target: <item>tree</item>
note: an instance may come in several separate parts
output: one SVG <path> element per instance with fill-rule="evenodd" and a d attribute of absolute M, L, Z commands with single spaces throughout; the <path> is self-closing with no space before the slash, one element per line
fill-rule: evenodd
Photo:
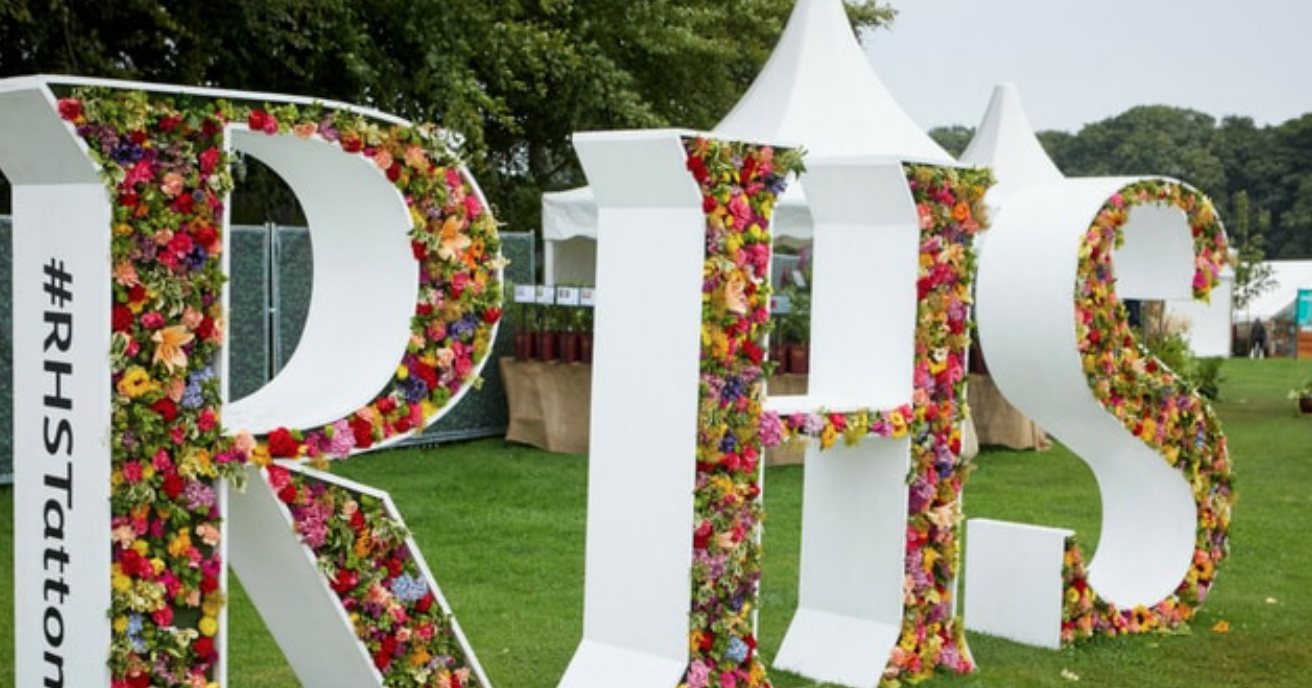
<path fill-rule="evenodd" d="M 520 231 L 538 226 L 541 191 L 578 185 L 584 181 L 568 140 L 574 131 L 675 126 L 708 130 L 729 110 L 759 72 L 782 31 L 793 0 L 631 0 L 235 0 L 200 4 L 185 0 L 47 0 L 20 0 L 0 11 L 0 76 L 40 73 L 60 73 L 309 95 L 372 106 L 416 121 L 433 122 L 459 134 L 461 150 L 503 222 Z M 849 0 L 848 16 L 858 30 L 872 29 L 891 21 L 894 11 L 874 0 Z"/>
<path fill-rule="evenodd" d="M 975 128 L 960 125 L 934 127 L 928 132 L 930 137 L 954 157 L 959 157 L 967 147 L 975 135 Z"/>

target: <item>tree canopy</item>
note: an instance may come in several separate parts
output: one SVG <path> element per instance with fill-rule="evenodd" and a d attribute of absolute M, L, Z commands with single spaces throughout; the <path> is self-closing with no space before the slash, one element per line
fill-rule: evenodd
<path fill-rule="evenodd" d="M 437 123 L 463 138 L 463 154 L 504 224 L 521 231 L 538 227 L 541 192 L 584 183 L 569 140 L 574 131 L 660 127 L 710 128 L 733 106 L 763 66 L 785 25 L 794 0 L 246 0 L 199 4 L 186 0 L 8 0 L 0 9 L 0 76 L 57 73 L 306 95 L 366 105 L 416 121 Z M 859 30 L 877 27 L 891 20 L 893 11 L 876 0 L 847 0 L 848 17 Z"/>
<path fill-rule="evenodd" d="M 1041 131 L 1037 136 L 1049 155 L 1066 176 L 1161 175 L 1173 177 L 1195 186 L 1215 200 L 1228 230 L 1249 254 L 1281 259 L 1312 259 L 1312 114 L 1277 125 L 1258 127 L 1250 117 L 1231 116 L 1218 120 L 1199 111 L 1160 105 L 1134 107 L 1121 114 L 1083 127 L 1079 132 Z M 957 126 L 938 128 L 929 133 L 952 154 L 959 154 L 973 135 L 972 129 Z"/>

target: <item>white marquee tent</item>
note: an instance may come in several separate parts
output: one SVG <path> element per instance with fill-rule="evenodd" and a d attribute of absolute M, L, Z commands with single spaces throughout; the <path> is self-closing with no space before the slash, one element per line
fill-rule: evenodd
<path fill-rule="evenodd" d="M 1292 319 L 1300 291 L 1312 290 L 1312 261 L 1268 261 L 1263 264 L 1271 268 L 1272 287 L 1253 299 L 1242 312 L 1236 313 L 1236 322 L 1251 322 L 1257 319 L 1267 321 L 1278 317 Z"/>
<path fill-rule="evenodd" d="M 869 62 L 849 24 L 841 0 L 798 0 L 779 42 L 760 75 L 737 105 L 713 130 L 718 137 L 748 141 L 804 147 L 810 159 L 890 157 L 909 161 L 955 164 L 953 158 L 918 127 L 894 99 Z M 545 279 L 549 283 L 578 282 L 591 283 L 595 268 L 596 209 L 588 186 L 544 195 L 542 201 Z M 803 240 L 810 237 L 812 220 L 799 184 L 792 184 L 777 205 L 773 229 L 776 236 Z"/>

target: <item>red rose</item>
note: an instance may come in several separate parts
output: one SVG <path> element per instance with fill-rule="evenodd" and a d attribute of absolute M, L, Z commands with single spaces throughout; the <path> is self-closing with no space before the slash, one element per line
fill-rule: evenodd
<path fill-rule="evenodd" d="M 199 588 L 202 594 L 208 594 L 214 591 L 218 588 L 219 584 L 218 578 L 214 576 L 204 576 L 201 581 Z"/>
<path fill-rule="evenodd" d="M 709 175 L 703 160 L 697 157 L 693 156 L 687 159 L 686 167 L 693 175 L 695 180 L 699 183 L 705 182 Z"/>
<path fill-rule="evenodd" d="M 129 331 L 134 322 L 135 318 L 130 309 L 120 304 L 114 306 L 112 312 L 112 328 L 114 332 L 120 332 L 125 333 Z"/>
<path fill-rule="evenodd" d="M 373 427 L 370 422 L 357 416 L 350 423 L 351 428 L 355 441 L 357 447 L 364 449 L 371 447 L 373 443 Z"/>
<path fill-rule="evenodd" d="M 277 428 L 269 433 L 267 439 L 270 455 L 274 457 L 294 457 L 298 456 L 300 447 L 300 442 L 294 437 L 290 431 L 285 428 Z"/>
<path fill-rule="evenodd" d="M 211 339 L 215 331 L 215 321 L 210 316 L 205 316 L 194 332 L 196 336 L 203 340 Z"/>
<path fill-rule="evenodd" d="M 382 397 L 377 403 L 377 407 L 378 411 L 385 415 L 390 413 L 396 409 L 396 401 L 390 397 Z"/>
<path fill-rule="evenodd" d="M 484 311 L 482 320 L 487 324 L 494 324 L 499 321 L 502 314 L 501 308 L 491 307 Z"/>
<path fill-rule="evenodd" d="M 412 240 L 411 243 L 412 252 L 415 259 L 421 261 L 425 259 L 427 255 L 427 247 L 421 242 Z"/>
<path fill-rule="evenodd" d="M 387 566 L 390 576 L 394 578 L 404 572 L 403 562 L 400 559 L 392 558 L 387 561 Z"/>
<path fill-rule="evenodd" d="M 386 671 L 392 661 L 390 655 L 381 649 L 378 652 L 374 653 L 373 658 L 375 666 L 381 671 Z"/>
<path fill-rule="evenodd" d="M 294 484 L 289 483 L 278 491 L 277 495 L 280 501 L 289 505 L 295 503 L 298 497 L 298 490 Z"/>
<path fill-rule="evenodd" d="M 355 572 L 343 569 L 339 569 L 330 584 L 333 590 L 340 595 L 344 594 L 355 588 L 359 581 L 358 575 Z"/>
<path fill-rule="evenodd" d="M 144 131 L 139 130 L 129 133 L 129 140 L 135 145 L 143 145 L 148 139 L 147 135 Z"/>
<path fill-rule="evenodd" d="M 203 661 L 209 660 L 215 653 L 214 644 L 212 638 L 202 636 L 195 641 L 192 648 L 198 657 Z"/>
<path fill-rule="evenodd" d="M 363 142 L 358 136 L 354 134 L 341 139 L 341 146 L 344 151 L 351 153 L 357 153 L 361 151 L 363 147 Z"/>
<path fill-rule="evenodd" d="M 200 226 L 194 227 L 192 233 L 195 243 L 203 247 L 208 247 L 215 243 L 218 237 L 217 232 L 214 227 L 208 224 L 201 224 Z"/>
<path fill-rule="evenodd" d="M 58 110 L 61 117 L 66 120 L 71 121 L 75 121 L 83 115 L 82 104 L 79 100 L 72 98 L 66 98 L 58 100 Z"/>
<path fill-rule="evenodd" d="M 709 195 L 704 195 L 702 203 L 703 214 L 709 214 L 715 210 L 718 205 L 718 203 L 714 197 Z"/>
<path fill-rule="evenodd" d="M 149 672 L 142 671 L 140 668 L 132 668 L 125 677 L 125 681 L 128 688 L 149 688 L 151 680 Z"/>
<path fill-rule="evenodd" d="M 176 197 L 171 207 L 177 213 L 181 215 L 190 214 L 194 208 L 194 197 L 189 193 L 182 193 Z M 184 235 L 176 235 L 179 236 L 186 236 Z"/>
<path fill-rule="evenodd" d="M 160 415 L 165 421 L 170 423 L 176 419 L 178 413 L 176 404 L 171 399 L 164 397 L 151 404 L 150 408 Z"/>
<path fill-rule="evenodd" d="M 216 147 L 210 147 L 201 153 L 199 157 L 199 163 L 202 173 L 208 174 L 214 171 L 217 167 L 220 160 L 220 153 Z"/>
<path fill-rule="evenodd" d="M 352 515 L 350 521 L 351 527 L 358 532 L 363 532 L 366 524 L 363 512 L 356 510 Z"/>
<path fill-rule="evenodd" d="M 403 167 L 398 163 L 394 163 L 386 170 L 386 175 L 389 181 L 396 182 L 399 178 Z"/>
<path fill-rule="evenodd" d="M 703 550 L 707 548 L 713 528 L 712 523 L 708 520 L 704 520 L 694 532 L 694 548 L 697 550 Z"/>
<path fill-rule="evenodd" d="M 141 284 L 136 284 L 131 287 L 128 292 L 129 303 L 143 303 L 148 297 L 148 292 L 145 286 Z"/>
<path fill-rule="evenodd" d="M 176 472 L 170 472 L 165 477 L 162 483 L 162 489 L 167 496 L 172 500 L 176 500 L 183 490 L 185 486 L 185 482 Z"/>
<path fill-rule="evenodd" d="M 427 613 L 431 608 L 435 600 L 434 596 L 431 591 L 430 591 L 416 602 L 415 609 L 420 613 Z"/>
<path fill-rule="evenodd" d="M 699 648 L 702 652 L 709 652 L 713 647 L 715 640 L 715 633 L 707 631 L 700 637 Z"/>

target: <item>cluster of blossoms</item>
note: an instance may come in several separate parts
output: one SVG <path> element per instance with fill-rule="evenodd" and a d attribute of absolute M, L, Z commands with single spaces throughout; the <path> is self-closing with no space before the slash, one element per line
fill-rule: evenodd
<path fill-rule="evenodd" d="M 904 592 L 905 610 L 901 635 L 884 674 L 885 682 L 916 681 L 927 677 L 940 667 L 962 674 L 974 669 L 961 620 L 955 614 L 955 585 L 960 569 L 961 494 L 971 467 L 961 458 L 961 428 L 966 416 L 967 361 L 972 331 L 973 279 L 976 273 L 974 239 L 987 225 L 983 198 L 993 179 L 988 170 L 908 165 L 905 172 L 919 216 L 920 238 L 912 409 L 908 422 L 911 451 Z"/>
<path fill-rule="evenodd" d="M 1194 296 L 1206 300 L 1217 281 L 1227 258 L 1226 236 L 1209 199 L 1177 182 L 1148 179 L 1123 188 L 1102 207 L 1085 234 L 1079 253 L 1075 309 L 1076 332 L 1083 368 L 1096 399 L 1133 434 L 1164 457 L 1192 487 L 1199 520 L 1192 566 L 1173 595 L 1150 608 L 1123 609 L 1100 598 L 1089 585 L 1083 555 L 1073 537 L 1068 543 L 1064 569 L 1063 642 L 1071 642 L 1097 635 L 1116 635 L 1177 628 L 1190 619 L 1208 595 L 1218 565 L 1228 553 L 1230 516 L 1234 500 L 1227 446 L 1217 418 L 1205 400 L 1154 357 L 1136 339 L 1114 287 L 1113 251 L 1122 244 L 1124 228 L 1134 205 L 1152 204 L 1177 208 L 1185 214 L 1193 236 L 1195 256 Z"/>
<path fill-rule="evenodd" d="M 220 660 L 214 639 L 223 607 L 220 486 L 224 480 L 240 485 L 248 462 L 267 463 L 271 457 L 337 457 L 421 427 L 456 395 L 477 381 L 477 363 L 487 354 L 500 314 L 502 264 L 495 223 L 455 161 L 432 132 L 416 127 L 382 126 L 357 113 L 312 106 L 264 107 L 185 95 L 79 87 L 57 103 L 61 117 L 74 128 L 99 166 L 110 196 L 112 282 L 111 391 L 112 644 L 109 661 L 113 688 L 210 685 Z M 277 430 L 262 442 L 242 430 L 230 436 L 220 427 L 221 383 L 215 372 L 225 327 L 222 266 L 224 203 L 233 186 L 224 132 L 235 123 L 270 134 L 286 133 L 336 142 L 345 153 L 367 156 L 398 189 L 410 208 L 412 245 L 420 276 L 410 344 L 392 382 L 373 400 L 346 418 L 308 432 Z"/>
<path fill-rule="evenodd" d="M 802 171 L 798 152 L 698 138 L 686 140 L 687 167 L 701 190 L 706 221 L 706 244 L 703 288 L 702 339 L 690 626 L 689 666 L 682 685 L 688 688 L 745 688 L 770 685 L 755 649 L 754 618 L 760 575 L 759 527 L 762 519 L 759 479 L 763 448 L 760 425 L 764 378 L 762 346 L 769 324 L 771 234 L 769 224 L 776 198 L 783 191 L 787 175 Z"/>
<path fill-rule="evenodd" d="M 250 110 L 246 115 L 249 129 L 271 133 L 288 132 L 303 138 L 316 137 L 338 144 L 344 152 L 366 156 L 395 185 L 408 206 L 412 224 L 409 234 L 414 257 L 419 266 L 419 282 L 409 344 L 391 380 L 374 399 L 346 417 L 309 431 L 278 429 L 267 437 L 268 454 L 274 458 L 323 460 L 342 457 L 420 430 L 467 387 L 477 384 L 479 364 L 488 356 L 501 314 L 503 260 L 495 221 L 472 184 L 436 134 L 422 127 L 382 126 L 354 113 L 284 105 L 276 108 Z"/>
<path fill-rule="evenodd" d="M 232 184 L 221 137 L 233 111 L 220 107 L 197 109 L 168 98 L 153 100 L 146 94 L 85 90 L 58 101 L 59 113 L 86 143 L 105 180 L 111 201 L 112 319 L 111 323 L 112 443 L 111 494 L 111 684 L 116 688 L 206 685 L 213 681 L 219 657 L 214 638 L 223 606 L 220 507 L 217 492 L 221 479 L 239 480 L 255 442 L 248 434 L 226 439 L 219 423 L 220 389 L 214 366 L 224 334 L 222 250 L 224 202 Z"/>
<path fill-rule="evenodd" d="M 319 569 L 323 571 L 383 678 L 383 685 L 393 688 L 418 688 L 430 686 L 457 688 L 478 686 L 453 626 L 449 611 L 429 586 L 428 577 L 412 554 L 410 534 L 381 498 L 345 488 L 324 475 L 274 464 L 265 469 L 270 486 L 291 514 L 293 525 L 303 544 L 314 553 Z"/>
<path fill-rule="evenodd" d="M 975 274 L 974 237 L 985 227 L 983 198 L 993 179 L 987 171 L 912 165 L 906 167 L 907 180 L 918 212 L 920 239 L 912 403 L 897 408 L 831 412 L 793 413 L 781 417 L 769 411 L 760 416 L 760 438 L 765 447 L 806 437 L 819 441 L 822 450 L 833 446 L 840 437 L 850 445 L 868 438 L 910 438 L 911 453 L 904 590 L 905 612 L 901 634 L 884 673 L 885 682 L 917 681 L 930 676 L 939 666 L 961 674 L 974 670 L 961 622 L 955 615 L 955 584 L 960 568 L 961 493 L 970 468 L 961 458 L 961 426 L 966 414 L 967 359 L 971 336 L 972 279 Z"/>

